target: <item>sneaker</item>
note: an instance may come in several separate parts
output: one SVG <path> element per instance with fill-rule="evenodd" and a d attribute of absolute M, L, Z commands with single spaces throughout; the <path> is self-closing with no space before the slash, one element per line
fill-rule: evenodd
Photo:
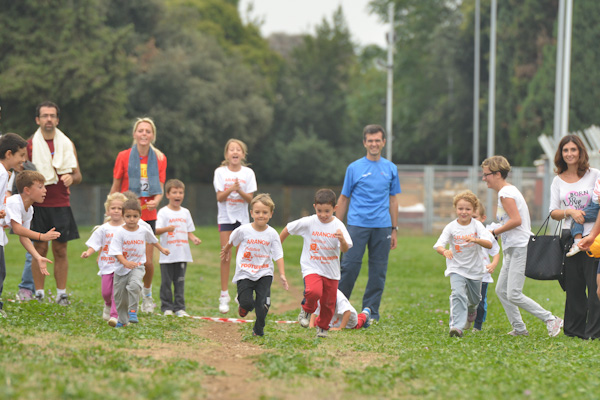
<path fill-rule="evenodd" d="M 108 321 L 108 325 L 112 327 L 117 327 L 115 326 L 119 323 L 118 322 L 117 318 L 111 317 Z"/>
<path fill-rule="evenodd" d="M 115 328 L 120 328 L 125 327 L 127 326 L 119 322 L 117 322 L 115 326 Z"/>
<path fill-rule="evenodd" d="M 316 336 L 318 338 L 326 338 L 328 335 L 328 331 L 323 329 L 319 327 L 317 327 L 317 331 Z"/>
<path fill-rule="evenodd" d="M 253 329 L 253 336 L 262 337 L 264 336 L 264 334 L 260 334 L 256 333 Z"/>
<path fill-rule="evenodd" d="M 476 333 L 481 331 L 482 330 L 475 327 L 472 329 L 472 333 Z"/>
<path fill-rule="evenodd" d="M 143 295 L 142 298 L 142 303 L 140 307 L 140 311 L 146 313 L 153 313 L 156 306 L 156 305 L 151 295 Z"/>
<path fill-rule="evenodd" d="M 42 294 L 40 293 L 35 295 L 35 299 L 40 303 L 43 303 L 45 299 L 45 296 Z"/>
<path fill-rule="evenodd" d="M 219 312 L 224 314 L 228 312 L 229 312 L 229 308 L 230 296 L 228 295 L 224 296 L 220 296 L 219 299 Z"/>
<path fill-rule="evenodd" d="M 554 317 L 554 319 L 546 321 L 547 329 L 548 329 L 548 333 L 550 337 L 555 337 L 559 335 L 560 331 L 563 326 L 564 322 L 561 318 L 557 317 Z"/>
<path fill-rule="evenodd" d="M 246 317 L 246 316 L 248 313 L 248 311 L 243 308 L 240 305 L 238 308 L 238 313 L 240 317 Z"/>
<path fill-rule="evenodd" d="M 462 337 L 463 335 L 463 331 L 457 328 L 451 328 L 449 334 L 450 337 Z"/>
<path fill-rule="evenodd" d="M 507 335 L 514 336 L 529 336 L 529 332 L 527 330 L 523 331 L 519 331 L 513 330 L 509 332 L 508 331 Z"/>
<path fill-rule="evenodd" d="M 581 251 L 581 248 L 575 243 L 574 243 L 569 251 L 567 252 L 566 257 L 571 257 L 575 255 Z"/>
<path fill-rule="evenodd" d="M 7 314 L 1 307 L 0 310 L 0 317 L 7 318 Z"/>
<path fill-rule="evenodd" d="M 34 294 L 31 290 L 24 288 L 20 288 L 17 294 L 16 295 L 16 299 L 22 302 L 27 302 L 34 299 L 35 298 Z"/>
<path fill-rule="evenodd" d="M 371 311 L 369 307 L 365 307 L 361 312 L 361 313 L 366 315 L 366 319 L 363 325 L 363 328 L 367 328 L 370 326 L 371 322 L 371 317 L 370 319 Z"/>
<path fill-rule="evenodd" d="M 178 317 L 190 317 L 190 315 L 184 310 L 179 310 L 175 312 L 175 315 Z"/>
<path fill-rule="evenodd" d="M 132 323 L 137 323 L 139 322 L 137 314 L 134 310 L 132 310 L 128 312 L 129 316 L 129 322 Z"/>
<path fill-rule="evenodd" d="M 468 313 L 467 322 L 463 330 L 466 331 L 470 329 L 472 325 L 475 320 L 477 315 L 477 311 L 476 310 L 474 311 L 469 311 Z"/>
<path fill-rule="evenodd" d="M 166 316 L 173 316 L 174 314 L 175 313 L 171 310 L 168 310 L 164 311 L 163 315 Z"/>
<path fill-rule="evenodd" d="M 62 294 L 57 296 L 56 299 L 56 304 L 58 304 L 62 306 L 67 306 L 71 304 L 71 303 L 68 299 L 68 295 L 65 293 Z"/>
<path fill-rule="evenodd" d="M 110 314 L 110 307 L 106 306 L 105 305 L 103 312 L 103 318 L 105 321 L 109 321 L 111 319 Z"/>
<path fill-rule="evenodd" d="M 311 313 L 306 312 L 302 307 L 301 310 L 298 316 L 298 321 L 301 327 L 306 328 L 308 328 L 310 322 L 311 314 Z"/>

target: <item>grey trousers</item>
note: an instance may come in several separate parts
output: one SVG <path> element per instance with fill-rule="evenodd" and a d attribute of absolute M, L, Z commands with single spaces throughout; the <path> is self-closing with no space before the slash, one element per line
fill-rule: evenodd
<path fill-rule="evenodd" d="M 114 274 L 113 283 L 114 300 L 118 314 L 118 322 L 124 325 L 129 324 L 129 304 L 137 304 L 143 287 L 143 278 L 145 274 L 145 267 L 140 265 L 127 274 L 122 276 Z"/>
<path fill-rule="evenodd" d="M 521 332 L 526 330 L 526 326 L 520 314 L 519 307 L 535 316 L 544 322 L 553 319 L 553 314 L 543 308 L 536 302 L 523 294 L 523 288 L 525 280 L 525 270 L 527 254 L 527 247 L 512 247 L 503 251 L 503 264 L 498 279 L 496 287 L 496 293 L 504 309 L 510 323 L 515 331 Z"/>
<path fill-rule="evenodd" d="M 481 300 L 481 280 L 476 280 L 470 279 L 455 273 L 450 273 L 451 290 L 450 301 L 450 319 L 449 324 L 450 328 L 456 328 L 463 330 L 467 322 L 468 312 L 472 312 L 476 311 L 478 305 Z"/>
<path fill-rule="evenodd" d="M 181 310 L 185 310 L 184 290 L 185 278 L 187 263 L 185 262 L 177 262 L 179 263 L 160 264 L 161 272 L 161 284 L 160 288 L 161 310 L 163 313 L 168 310 L 176 312 Z"/>

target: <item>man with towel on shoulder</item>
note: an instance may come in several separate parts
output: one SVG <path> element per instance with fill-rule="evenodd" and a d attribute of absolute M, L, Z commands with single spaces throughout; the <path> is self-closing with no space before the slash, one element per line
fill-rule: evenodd
<path fill-rule="evenodd" d="M 71 140 L 57 128 L 59 122 L 60 112 L 59 107 L 54 103 L 47 101 L 38 105 L 36 111 L 36 122 L 40 127 L 29 140 L 27 148 L 29 160 L 34 164 L 39 172 L 44 175 L 47 192 L 44 202 L 40 204 L 34 203 L 34 214 L 31 226 L 31 230 L 44 233 L 54 229 L 61 234 L 59 238 L 52 241 L 52 251 L 54 259 L 54 274 L 57 290 L 54 300 L 58 304 L 66 306 L 70 304 L 66 288 L 68 270 L 67 247 L 68 241 L 80 238 L 70 205 L 70 185 L 81 183 L 82 177 L 80 170 L 75 147 Z M 32 269 L 36 291 L 36 297 L 39 302 L 45 301 L 44 278 L 37 264 L 33 259 Z M 48 242 L 34 241 L 34 245 L 39 254 L 46 258 L 48 250 Z"/>

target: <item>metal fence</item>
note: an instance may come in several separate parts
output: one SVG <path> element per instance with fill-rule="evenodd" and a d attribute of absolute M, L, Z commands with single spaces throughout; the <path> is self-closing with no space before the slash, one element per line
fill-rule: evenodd
<path fill-rule="evenodd" d="M 461 191 L 468 189 L 476 193 L 484 205 L 488 204 L 488 195 L 493 209 L 487 210 L 488 220 L 492 219 L 496 205 L 496 193 L 488 188 L 481 178 L 481 168 L 461 166 L 436 166 L 398 165 L 402 193 L 398 197 L 400 208 L 398 225 L 403 232 L 430 234 L 439 231 L 456 216 L 451 203 L 454 195 Z M 275 213 L 271 222 L 272 226 L 284 226 L 287 222 L 313 213 L 312 203 L 315 191 L 320 187 L 272 185 L 263 185 L 259 184 L 259 192 L 270 193 L 276 205 Z M 71 201 L 76 220 L 80 225 L 94 225 L 102 223 L 104 212 L 104 202 L 110 189 L 110 185 L 88 185 L 82 184 L 72 188 Z M 540 224 L 546 214 L 544 199 L 544 172 L 532 167 L 530 168 L 514 168 L 508 177 L 508 181 L 516 186 L 523 194 L 528 204 L 533 225 Z M 196 225 L 216 225 L 217 211 L 215 192 L 211 184 L 186 184 L 184 207 L 190 209 Z M 331 187 L 338 195 L 341 191 L 341 186 Z M 161 206 L 166 204 L 165 198 Z"/>

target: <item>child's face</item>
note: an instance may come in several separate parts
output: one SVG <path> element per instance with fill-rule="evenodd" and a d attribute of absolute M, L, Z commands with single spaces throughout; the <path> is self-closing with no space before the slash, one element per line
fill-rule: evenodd
<path fill-rule="evenodd" d="M 474 212 L 473 205 L 469 202 L 463 199 L 462 199 L 457 202 L 456 207 L 456 212 L 458 219 L 459 224 L 466 225 L 471 221 L 472 216 Z"/>
<path fill-rule="evenodd" d="M 332 221 L 333 219 L 333 214 L 335 211 L 337 207 L 334 207 L 330 204 L 313 204 L 315 210 L 319 220 L 323 223 L 328 223 Z"/>
<path fill-rule="evenodd" d="M 124 221 L 127 228 L 132 230 L 137 229 L 138 224 L 140 217 L 140 213 L 136 210 L 135 210 L 128 209 L 124 211 L 123 216 Z"/>
<path fill-rule="evenodd" d="M 138 145 L 145 146 L 150 146 L 154 137 L 154 133 L 151 125 L 147 122 L 140 122 L 137 127 L 133 135 L 134 139 Z"/>
<path fill-rule="evenodd" d="M 230 143 L 227 149 L 227 154 L 226 158 L 230 165 L 240 165 L 245 156 L 244 152 L 242 148 L 238 143 L 234 142 Z"/>
<path fill-rule="evenodd" d="M 123 207 L 123 201 L 119 200 L 113 200 L 109 205 L 107 212 L 107 216 L 109 217 L 111 221 L 116 222 L 122 222 L 123 218 L 122 205 Z"/>
<path fill-rule="evenodd" d="M 166 195 L 166 196 L 169 201 L 169 205 L 171 208 L 178 209 L 181 207 L 182 202 L 184 198 L 184 189 L 182 188 L 178 188 L 174 187 L 169 190 L 169 191 Z"/>
<path fill-rule="evenodd" d="M 258 200 L 253 206 L 250 212 L 255 224 L 259 227 L 265 227 L 268 223 L 271 218 L 273 213 L 269 207 Z"/>
<path fill-rule="evenodd" d="M 23 164 L 27 159 L 27 152 L 26 148 L 21 148 L 14 153 L 10 152 L 11 153 L 7 152 L 5 158 L 8 169 L 14 169 L 18 171 L 23 171 Z"/>
<path fill-rule="evenodd" d="M 43 182 L 34 182 L 30 187 L 26 188 L 28 191 L 29 196 L 33 201 L 37 203 L 41 203 L 45 200 L 46 192 L 47 191 L 45 186 Z"/>
<path fill-rule="evenodd" d="M 483 223 L 485 222 L 487 218 L 486 215 L 481 213 L 480 210 L 476 210 L 472 215 L 472 218 L 477 220 Z"/>

